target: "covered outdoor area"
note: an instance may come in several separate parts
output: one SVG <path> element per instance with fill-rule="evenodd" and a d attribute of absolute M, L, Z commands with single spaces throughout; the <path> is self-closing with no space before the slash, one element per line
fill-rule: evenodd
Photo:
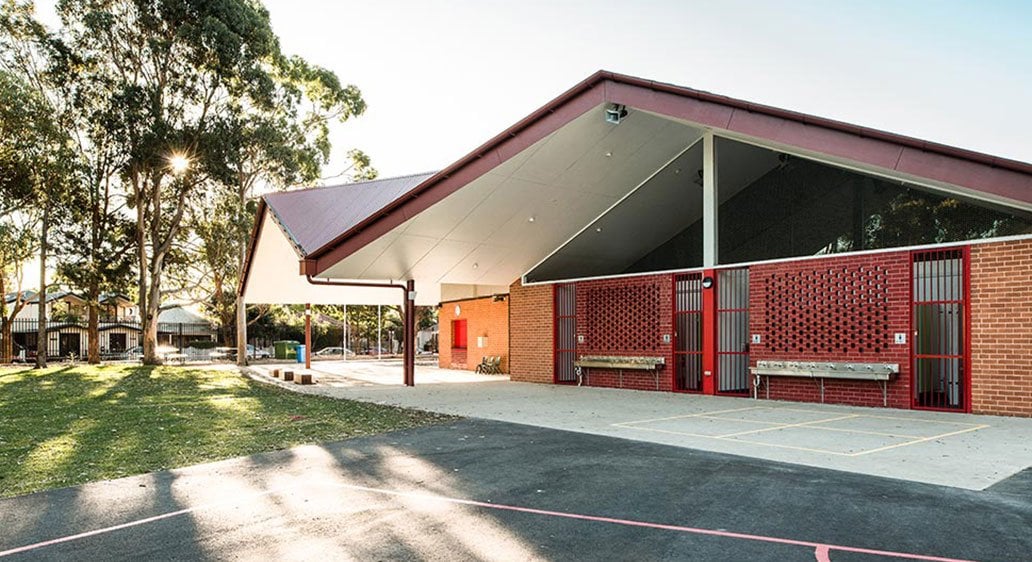
<path fill-rule="evenodd" d="M 488 297 L 508 302 L 507 364 L 512 380 L 746 397 L 758 392 L 774 400 L 805 400 L 917 409 L 1026 414 L 1028 406 L 1011 401 L 1032 383 L 1024 377 L 1000 395 L 972 390 L 975 375 L 988 382 L 1010 366 L 973 364 L 993 339 L 969 337 L 973 317 L 986 334 L 1003 327 L 993 323 L 995 305 L 972 303 L 975 292 L 999 298 L 1003 307 L 1023 298 L 995 287 L 996 278 L 978 265 L 1022 253 L 1032 241 L 1032 170 L 1028 164 L 681 87 L 600 71 L 440 172 L 266 195 L 262 200 L 241 288 L 247 303 L 269 302 L 434 305 Z M 762 380 L 751 376 L 760 363 L 823 363 L 819 374 L 764 370 Z M 488 334 L 466 332 L 463 323 L 453 331 L 474 342 Z M 882 378 L 858 376 L 877 367 L 890 373 Z M 413 368 L 405 367 L 405 384 L 415 384 Z M 1019 263 L 1015 276 L 1029 275 Z"/>

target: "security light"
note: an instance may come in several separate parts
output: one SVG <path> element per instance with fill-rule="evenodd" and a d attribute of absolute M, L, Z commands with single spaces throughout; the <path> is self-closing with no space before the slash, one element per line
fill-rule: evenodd
<path fill-rule="evenodd" d="M 713 278 L 709 276 L 705 276 L 702 280 L 701 284 L 704 289 L 708 289 L 712 287 L 714 282 Z"/>
<path fill-rule="evenodd" d="M 619 124 L 623 118 L 627 116 L 628 112 L 625 106 L 621 104 L 611 104 L 605 108 L 605 122 L 613 124 Z"/>

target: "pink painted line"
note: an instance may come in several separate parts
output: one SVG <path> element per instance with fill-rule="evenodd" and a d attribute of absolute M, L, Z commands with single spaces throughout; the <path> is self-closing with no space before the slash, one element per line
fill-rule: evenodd
<path fill-rule="evenodd" d="M 548 510 L 425 494 L 347 484 L 325 484 L 329 486 L 370 493 L 444 502 L 483 508 L 621 525 L 690 533 L 704 535 L 813 548 L 818 562 L 827 562 L 830 550 L 935 562 L 972 562 L 967 560 L 829 544 L 767 536 L 674 525 Z M 40 542 L 0 552 L 0 558 L 16 554 L 147 524 L 210 508 L 239 503 L 240 497 L 230 501 L 208 504 L 179 510 L 103 528 Z M 245 497 L 258 497 L 282 491 L 286 488 L 280 488 L 248 495 Z"/>
<path fill-rule="evenodd" d="M 381 494 L 408 497 L 425 500 L 432 500 L 477 507 L 573 519 L 691 533 L 696 534 L 814 548 L 819 559 L 821 554 L 834 550 L 888 557 L 937 562 L 973 562 L 968 560 L 838 545 L 734 532 L 616 518 L 547 510 L 447 497 L 345 484 L 327 484 L 334 487 Z"/>

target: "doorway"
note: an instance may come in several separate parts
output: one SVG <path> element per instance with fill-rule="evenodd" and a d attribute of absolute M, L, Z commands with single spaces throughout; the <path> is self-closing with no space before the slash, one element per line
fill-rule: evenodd
<path fill-rule="evenodd" d="M 967 296 L 969 292 L 969 278 L 966 248 L 915 252 L 911 254 L 912 272 L 911 324 L 912 328 L 912 406 L 916 409 L 959 411 L 970 411 L 970 375 L 967 350 L 968 322 Z"/>
<path fill-rule="evenodd" d="M 555 355 L 554 383 L 571 384 L 577 382 L 577 376 L 574 364 L 577 352 L 576 291 L 576 285 L 572 283 L 554 285 L 555 329 L 554 341 Z"/>

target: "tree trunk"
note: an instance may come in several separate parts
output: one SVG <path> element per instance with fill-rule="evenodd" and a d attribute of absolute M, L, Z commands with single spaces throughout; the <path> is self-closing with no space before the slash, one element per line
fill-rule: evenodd
<path fill-rule="evenodd" d="M 48 342 L 47 338 L 46 295 L 47 291 L 46 272 L 47 246 L 49 223 L 49 211 L 45 204 L 42 217 L 40 240 L 40 265 L 39 290 L 37 294 L 38 314 L 37 345 L 36 368 L 41 369 L 47 367 L 47 348 Z"/>
<path fill-rule="evenodd" d="M 87 296 L 88 316 L 88 330 L 87 337 L 88 343 L 87 360 L 89 364 L 100 364 L 99 333 L 99 287 L 95 280 L 90 285 Z"/>
<path fill-rule="evenodd" d="M 148 365 L 161 365 L 161 358 L 156 354 L 158 327 L 158 320 L 160 313 L 160 285 L 161 278 L 160 263 L 152 263 L 152 269 L 149 281 L 149 292 L 147 298 L 146 309 L 143 326 L 143 364 Z"/>
<path fill-rule="evenodd" d="M 2 350 L 0 350 L 0 363 L 11 363 L 13 359 L 13 352 L 12 329 L 11 322 L 5 317 L 0 318 L 0 340 L 2 340 Z"/>
<path fill-rule="evenodd" d="M 0 273 L 0 363 L 12 363 L 13 355 L 12 329 L 7 317 L 7 310 L 6 301 L 2 299 L 6 296 L 6 285 L 4 276 Z"/>
<path fill-rule="evenodd" d="M 247 335 L 247 329 L 246 306 L 244 300 L 243 295 L 238 293 L 235 300 L 236 310 L 236 340 L 238 352 L 237 357 L 237 364 L 240 366 L 247 366 L 248 360 L 246 351 Z"/>

